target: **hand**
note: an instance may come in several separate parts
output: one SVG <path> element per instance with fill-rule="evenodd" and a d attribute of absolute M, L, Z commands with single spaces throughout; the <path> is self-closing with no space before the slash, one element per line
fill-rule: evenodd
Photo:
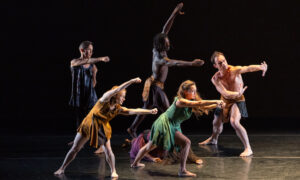
<path fill-rule="evenodd" d="M 155 162 L 160 162 L 163 161 L 159 158 L 153 158 L 152 161 Z"/>
<path fill-rule="evenodd" d="M 266 72 L 268 68 L 268 66 L 264 60 L 262 64 L 261 62 L 262 74 L 263 78 L 264 77 Z"/>
<path fill-rule="evenodd" d="M 182 15 L 185 13 L 181 11 L 183 7 L 183 3 L 179 3 L 176 7 L 175 10 L 178 14 Z"/>
<path fill-rule="evenodd" d="M 142 80 L 138 77 L 131 80 L 133 83 L 141 83 Z"/>
<path fill-rule="evenodd" d="M 104 62 L 109 62 L 110 60 L 111 59 L 107 56 L 103 56 L 105 57 L 101 57 L 101 60 Z"/>
<path fill-rule="evenodd" d="M 192 61 L 193 66 L 202 66 L 204 63 L 204 61 L 199 59 L 196 59 Z"/>
<path fill-rule="evenodd" d="M 217 100 L 217 104 L 218 108 L 222 108 L 222 110 L 225 106 L 226 104 L 222 101 L 224 100 Z"/>
<path fill-rule="evenodd" d="M 151 114 L 157 114 L 158 111 L 157 108 L 155 108 L 151 110 Z"/>
<path fill-rule="evenodd" d="M 249 87 L 245 86 L 243 89 L 243 85 L 241 83 L 239 93 L 239 97 L 243 95 L 244 91 Z"/>

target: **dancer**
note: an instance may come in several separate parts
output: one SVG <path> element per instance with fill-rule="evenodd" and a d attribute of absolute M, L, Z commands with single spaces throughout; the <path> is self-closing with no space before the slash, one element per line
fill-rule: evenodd
<path fill-rule="evenodd" d="M 153 49 L 152 70 L 152 76 L 148 78 L 145 82 L 144 89 L 142 95 L 144 104 L 143 108 L 148 108 L 157 107 L 161 112 L 165 112 L 169 106 L 169 101 L 164 91 L 164 82 L 166 81 L 168 73 L 168 68 L 175 66 L 201 66 L 204 64 L 204 60 L 196 59 L 193 61 L 188 61 L 176 60 L 168 58 L 167 52 L 170 48 L 170 44 L 168 34 L 175 18 L 179 14 L 183 14 L 181 10 L 183 6 L 183 3 L 179 3 L 174 10 L 164 26 L 162 32 L 158 34 L 154 37 Z M 131 126 L 126 130 L 131 136 L 133 138 L 137 137 L 136 131 L 138 127 L 144 119 L 146 115 L 137 115 L 134 121 Z"/>
<path fill-rule="evenodd" d="M 231 97 L 226 95 L 226 92 L 224 92 L 224 88 L 233 91 L 239 91 L 243 86 L 243 80 L 241 74 L 249 72 L 262 71 L 262 76 L 264 76 L 267 70 L 267 66 L 266 62 L 261 63 L 261 65 L 235 66 L 228 65 L 227 61 L 223 53 L 215 51 L 211 57 L 211 61 L 214 67 L 218 69 L 218 70 L 212 78 L 212 82 L 215 86 L 217 90 L 221 95 L 221 100 L 223 100 L 226 104 L 225 108 L 221 109 L 216 108 L 213 123 L 213 132 L 211 136 L 206 140 L 200 143 L 200 145 L 217 144 L 218 138 L 223 129 L 223 123 L 230 122 L 232 126 L 235 130 L 237 135 L 243 143 L 244 147 L 244 151 L 239 156 L 249 156 L 253 154 L 249 141 L 248 137 L 247 132 L 244 127 L 240 123 L 241 117 L 248 117 L 248 113 L 246 107 L 245 98 L 243 95 L 238 97 Z"/>
<path fill-rule="evenodd" d="M 81 121 L 87 114 L 95 104 L 98 99 L 94 88 L 95 88 L 97 82 L 96 80 L 97 68 L 95 64 L 96 63 L 101 61 L 106 62 L 110 60 L 108 56 L 95 58 L 92 58 L 93 50 L 93 43 L 89 41 L 84 41 L 80 43 L 79 49 L 81 56 L 78 58 L 72 60 L 70 64 L 71 68 L 72 80 L 72 87 L 71 96 L 69 104 L 75 110 L 76 116 L 76 127 L 78 127 Z"/>
<path fill-rule="evenodd" d="M 131 109 L 121 106 L 125 99 L 126 92 L 126 88 L 130 85 L 134 83 L 141 83 L 141 78 L 135 78 L 124 83 L 119 86 L 115 86 L 110 90 L 103 94 L 103 96 L 99 99 L 95 105 L 86 117 L 82 122 L 77 131 L 72 148 L 68 152 L 62 165 L 54 174 L 58 175 L 63 174 L 65 169 L 74 158 L 88 140 L 90 140 L 90 146 L 97 148 L 100 144 L 104 150 L 106 156 L 106 160 L 109 165 L 111 169 L 111 177 L 118 177 L 115 167 L 115 157 L 112 151 L 110 141 L 112 131 L 110 126 L 109 121 L 119 114 L 127 115 L 140 114 L 157 114 L 157 108 L 151 110 L 145 109 Z"/>
<path fill-rule="evenodd" d="M 190 118 L 193 112 L 196 116 L 200 116 L 204 113 L 207 113 L 208 110 L 218 107 L 222 108 L 224 104 L 222 100 L 202 100 L 197 92 L 196 84 L 193 81 L 187 80 L 180 85 L 179 89 L 172 105 L 156 120 L 152 126 L 151 130 L 151 134 L 149 142 L 140 150 L 134 161 L 131 165 L 131 167 L 139 167 L 146 166 L 139 161 L 144 157 L 145 154 L 158 147 L 168 151 L 172 152 L 175 147 L 175 144 L 181 146 L 181 150 L 180 168 L 178 174 L 180 176 L 195 176 L 197 175 L 186 170 L 186 162 L 191 143 L 189 139 L 184 135 L 182 134 L 181 127 L 181 123 L 186 120 Z"/>

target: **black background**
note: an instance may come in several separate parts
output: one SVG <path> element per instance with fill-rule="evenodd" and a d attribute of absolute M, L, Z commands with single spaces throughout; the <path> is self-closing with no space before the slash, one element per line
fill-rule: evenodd
<path fill-rule="evenodd" d="M 63 134 L 72 133 L 76 130 L 74 117 L 68 104 L 71 88 L 71 78 L 69 66 L 70 60 L 80 56 L 78 48 L 81 41 L 88 40 L 94 42 L 94 57 L 109 56 L 112 60 L 108 63 L 98 63 L 98 83 L 96 87 L 98 97 L 113 86 L 135 77 L 140 77 L 143 81 L 151 75 L 152 47 L 153 36 L 161 31 L 163 26 L 178 2 L 184 2 L 184 9 L 185 15 L 177 17 L 169 34 L 172 47 L 169 53 L 169 58 L 189 60 L 200 58 L 206 60 L 205 66 L 198 68 L 170 68 L 165 90 L 171 103 L 181 82 L 187 79 L 196 81 L 201 96 L 205 99 L 218 99 L 219 95 L 210 81 L 211 76 L 216 71 L 208 60 L 215 49 L 224 52 L 229 64 L 236 65 L 258 64 L 265 60 L 270 67 L 265 77 L 261 77 L 261 72 L 243 74 L 245 84 L 249 87 L 245 94 L 250 118 L 243 123 L 249 131 L 267 132 L 272 131 L 299 131 L 299 84 L 300 79 L 299 72 L 300 61 L 299 50 L 299 3 L 295 1 L 266 0 L 260 1 L 241 0 L 237 1 L 207 0 L 189 0 L 185 1 L 165 0 L 117 0 L 103 1 L 99 0 L 61 1 L 10 1 L 2 2 L 1 9 L 2 14 L 1 27 L 1 116 L 1 134 Z M 204 133 L 211 131 L 212 114 L 197 120 L 193 118 L 183 124 L 183 131 L 188 132 Z M 129 86 L 124 106 L 131 107 L 142 107 L 141 93 L 144 83 Z M 126 128 L 130 125 L 135 117 L 123 117 L 119 116 L 111 122 L 114 133 L 125 133 Z M 150 128 L 154 118 L 149 116 L 140 128 Z"/>

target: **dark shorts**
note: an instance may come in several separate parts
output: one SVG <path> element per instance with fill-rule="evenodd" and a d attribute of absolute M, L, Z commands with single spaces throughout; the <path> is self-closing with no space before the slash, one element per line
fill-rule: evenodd
<path fill-rule="evenodd" d="M 243 118 L 247 118 L 248 116 L 247 108 L 246 106 L 246 102 L 244 101 L 240 101 L 242 102 L 236 102 L 237 105 L 241 114 L 242 119 Z M 214 115 L 219 116 L 220 116 L 220 115 L 222 111 L 222 109 L 220 108 L 216 108 L 214 114 Z"/>
<path fill-rule="evenodd" d="M 169 101 L 164 91 L 159 87 L 155 85 L 151 85 L 148 99 L 146 100 L 148 101 L 144 101 L 144 107 L 148 107 L 152 108 L 153 107 L 157 107 L 160 111 L 164 112 L 168 109 L 169 105 Z"/>

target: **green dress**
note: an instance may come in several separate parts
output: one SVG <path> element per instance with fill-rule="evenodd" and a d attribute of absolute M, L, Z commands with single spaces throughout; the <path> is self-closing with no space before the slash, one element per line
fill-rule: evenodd
<path fill-rule="evenodd" d="M 175 146 L 175 132 L 177 131 L 182 132 L 181 129 L 181 123 L 186 120 L 190 118 L 192 114 L 192 108 L 185 107 L 183 108 L 176 107 L 176 102 L 179 98 L 177 96 L 171 106 L 167 109 L 167 111 L 160 115 L 158 119 L 153 123 L 151 130 L 150 140 L 152 141 L 153 145 L 155 145 L 168 151 L 173 151 L 173 150 Z"/>

